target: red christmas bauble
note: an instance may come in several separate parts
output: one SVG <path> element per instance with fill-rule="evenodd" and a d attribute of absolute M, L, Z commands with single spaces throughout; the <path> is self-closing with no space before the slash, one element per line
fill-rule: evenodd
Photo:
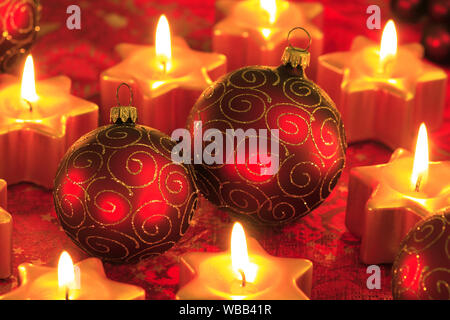
<path fill-rule="evenodd" d="M 450 27 L 446 25 L 442 24 L 429 24 L 424 30 L 421 41 L 424 46 L 425 50 L 425 56 L 430 60 L 436 63 L 450 65 Z"/>
<path fill-rule="evenodd" d="M 430 18 L 432 23 L 443 23 L 443 24 L 447 23 L 447 26 L 450 20 L 450 2 L 447 0 L 431 0 L 428 4 L 428 14 Z"/>
<path fill-rule="evenodd" d="M 423 221 L 419 222 L 407 235 L 401 244 L 399 253 L 394 262 L 393 267 L 392 290 L 394 299 L 423 300 L 437 299 L 440 300 L 450 300 L 450 294 L 450 210 L 445 213 L 432 216 Z"/>
<path fill-rule="evenodd" d="M 391 0 L 390 4 L 392 12 L 398 19 L 409 22 L 414 22 L 418 20 L 425 13 L 426 9 L 427 1 L 425 0 Z"/>
<path fill-rule="evenodd" d="M 0 72 L 12 72 L 17 66 L 21 65 L 22 60 L 25 58 L 34 41 L 39 30 L 39 16 L 40 6 L 38 0 L 5 0 L 0 2 L 0 15 L 2 18 L 2 22 L 0 25 Z"/>
<path fill-rule="evenodd" d="M 157 255 L 164 252 L 173 246 L 187 230 L 196 205 L 197 197 L 196 190 L 192 180 L 190 167 L 171 161 L 171 150 L 175 144 L 169 137 L 157 130 L 144 126 L 132 124 L 116 124 L 101 127 L 85 135 L 72 145 L 61 161 L 55 180 L 53 196 L 57 215 L 61 225 L 69 237 L 82 249 L 92 255 L 111 262 L 136 262 L 150 256 Z"/>
<path fill-rule="evenodd" d="M 213 84 L 203 92 L 191 111 L 187 124 L 191 134 L 195 136 L 195 127 L 201 122 L 203 132 L 207 135 L 208 129 L 219 129 L 223 134 L 222 141 L 230 140 L 225 133 L 227 129 L 247 131 L 253 129 L 257 139 L 267 143 L 266 147 L 270 150 L 269 139 L 276 139 L 279 143 L 278 171 L 274 172 L 267 170 L 272 164 L 262 160 L 250 163 L 249 158 L 250 148 L 246 154 L 244 162 L 238 162 L 235 152 L 233 163 L 215 164 L 200 163 L 194 165 L 198 186 L 206 198 L 221 208 L 258 223 L 269 225 L 281 225 L 306 215 L 324 201 L 336 184 L 344 166 L 346 145 L 343 124 L 339 113 L 330 97 L 314 83 L 305 77 L 303 67 L 295 65 L 309 60 L 309 56 L 296 56 L 294 49 L 288 47 L 283 57 L 285 64 L 275 68 L 260 66 L 249 66 L 227 74 Z M 207 146 L 213 142 L 203 141 L 203 150 L 207 151 Z M 274 136 L 274 129 L 278 129 L 279 139 Z M 238 150 L 235 139 L 234 150 Z M 268 138 L 262 137 L 263 132 Z"/>

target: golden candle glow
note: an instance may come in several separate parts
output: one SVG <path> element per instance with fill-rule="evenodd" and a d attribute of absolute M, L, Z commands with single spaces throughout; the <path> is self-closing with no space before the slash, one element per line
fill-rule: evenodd
<path fill-rule="evenodd" d="M 272 32 L 270 28 L 262 28 L 261 31 L 262 34 L 265 39 L 269 38 L 269 37 L 271 33 Z"/>
<path fill-rule="evenodd" d="M 427 131 L 424 122 L 420 126 L 417 140 L 411 177 L 411 183 L 414 191 L 419 191 L 420 186 L 424 185 L 428 176 L 429 158 Z"/>
<path fill-rule="evenodd" d="M 391 59 L 395 57 L 397 52 L 397 34 L 395 26 L 393 20 L 389 20 L 385 26 L 382 35 L 380 47 L 379 58 L 380 64 L 383 65 Z"/>
<path fill-rule="evenodd" d="M 248 282 L 252 282 L 255 280 L 257 271 L 257 266 L 250 262 L 247 249 L 247 243 L 245 234 L 244 230 L 242 226 L 239 222 L 236 222 L 233 227 L 232 231 L 231 240 L 231 251 L 232 269 L 236 274 L 239 280 L 243 280 L 241 272 L 245 274 L 245 280 Z"/>
<path fill-rule="evenodd" d="M 171 44 L 171 37 L 169 25 L 168 21 L 165 15 L 161 15 L 158 22 L 156 30 L 155 43 L 155 49 L 158 67 L 165 72 L 168 72 L 171 68 L 172 51 Z"/>
<path fill-rule="evenodd" d="M 275 22 L 276 18 L 277 11 L 277 7 L 276 0 L 260 0 L 260 7 L 267 12 L 267 13 L 269 17 L 269 23 L 272 24 Z"/>
<path fill-rule="evenodd" d="M 71 258 L 67 251 L 63 251 L 59 259 L 58 266 L 58 283 L 59 287 L 64 288 L 69 288 L 74 284 L 75 278 L 75 272 L 73 263 Z"/>
<path fill-rule="evenodd" d="M 25 62 L 22 79 L 21 86 L 21 97 L 26 100 L 30 102 L 34 102 L 38 100 L 38 97 L 36 92 L 35 81 L 34 63 L 31 55 L 28 55 Z"/>

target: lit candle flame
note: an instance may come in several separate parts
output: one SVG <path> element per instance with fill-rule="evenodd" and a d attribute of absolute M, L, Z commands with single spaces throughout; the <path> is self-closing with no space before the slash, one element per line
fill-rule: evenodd
<path fill-rule="evenodd" d="M 265 39 L 269 38 L 269 37 L 271 33 L 271 29 L 269 28 L 263 28 L 262 27 L 261 32 L 264 38 L 267 38 Z"/>
<path fill-rule="evenodd" d="M 155 46 L 156 56 L 158 63 L 158 67 L 165 73 L 169 71 L 171 67 L 172 52 L 171 43 L 171 37 L 169 25 L 168 21 L 165 15 L 161 15 L 158 22 L 156 30 L 155 42 Z"/>
<path fill-rule="evenodd" d="M 397 50 L 397 34 L 395 26 L 393 20 L 389 20 L 385 26 L 382 35 L 380 47 L 379 58 L 380 64 L 384 65 L 388 61 L 396 56 Z"/>
<path fill-rule="evenodd" d="M 414 191 L 419 191 L 420 186 L 424 185 L 428 176 L 429 157 L 428 148 L 428 142 L 426 126 L 423 122 L 420 126 L 417 140 L 414 158 L 413 168 L 411 178 L 411 183 Z"/>
<path fill-rule="evenodd" d="M 236 274 L 239 280 L 243 280 L 242 273 L 245 277 L 245 282 L 253 282 L 256 277 L 256 265 L 252 264 L 249 259 L 247 248 L 247 243 L 245 234 L 244 230 L 242 226 L 239 222 L 236 222 L 233 227 L 232 231 L 231 240 L 231 254 L 232 266 L 233 270 Z"/>
<path fill-rule="evenodd" d="M 276 18 L 277 11 L 277 7 L 276 0 L 260 0 L 260 7 L 268 13 L 269 19 L 269 23 L 272 24 L 275 22 Z"/>
<path fill-rule="evenodd" d="M 75 272 L 73 263 L 71 258 L 67 251 L 63 251 L 59 259 L 58 266 L 58 284 L 60 288 L 65 288 L 66 290 L 66 299 L 68 299 L 68 289 L 73 286 L 73 285 L 75 281 Z"/>
<path fill-rule="evenodd" d="M 25 62 L 22 79 L 21 86 L 21 97 L 26 100 L 30 102 L 34 102 L 38 100 L 38 97 L 36 92 L 35 81 L 34 63 L 31 55 L 28 55 Z"/>

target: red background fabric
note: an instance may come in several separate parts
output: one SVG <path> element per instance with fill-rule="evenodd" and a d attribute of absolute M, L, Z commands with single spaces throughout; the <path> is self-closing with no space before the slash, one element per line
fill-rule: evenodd
<path fill-rule="evenodd" d="M 78 1 L 82 11 L 82 30 L 68 30 L 65 26 L 67 16 L 66 8 L 75 2 L 71 0 L 42 0 L 41 32 L 32 51 L 35 61 L 38 79 L 64 74 L 73 80 L 73 94 L 99 103 L 99 73 L 119 61 L 112 48 L 120 42 L 151 43 L 159 14 L 165 13 L 171 23 L 172 32 L 187 39 L 190 45 L 197 50 L 210 50 L 211 44 L 210 36 L 214 18 L 214 0 L 161 0 L 157 1 L 137 0 L 122 1 L 112 0 Z M 359 262 L 360 241 L 347 231 L 344 223 L 349 169 L 355 166 L 377 164 L 389 161 L 391 151 L 375 143 L 360 143 L 348 147 L 346 168 L 334 191 L 324 203 L 310 214 L 291 225 L 276 229 L 259 229 L 245 224 L 247 234 L 256 238 L 269 253 L 275 256 L 310 259 L 314 265 L 313 276 L 312 299 L 392 299 L 390 286 L 391 276 L 391 265 L 382 265 L 381 289 L 369 290 L 366 285 L 366 265 Z M 57 221 L 51 192 L 31 184 L 23 183 L 8 187 L 8 210 L 14 218 L 13 261 L 14 275 L 9 279 L 0 281 L 0 295 L 18 286 L 17 266 L 24 262 L 56 266 L 61 250 L 68 250 L 75 262 L 87 257 L 63 232 Z M 203 200 L 190 228 L 183 239 L 173 248 L 161 256 L 133 265 L 120 265 L 104 264 L 108 278 L 145 287 L 147 299 L 173 299 L 178 288 L 179 273 L 178 260 L 180 255 L 189 251 L 221 251 L 228 247 L 232 221 L 228 214 L 219 211 Z M 355 35 L 364 35 L 378 42 L 381 31 L 366 29 L 366 8 L 372 4 L 378 4 L 382 9 L 382 24 L 390 17 L 388 1 L 323 0 L 325 11 L 324 19 L 325 51 L 348 50 Z M 450 114 L 449 91 L 447 87 L 445 122 L 439 131 L 430 134 L 431 160 L 450 160 Z M 399 42 L 406 43 L 420 40 L 421 25 L 398 24 Z"/>

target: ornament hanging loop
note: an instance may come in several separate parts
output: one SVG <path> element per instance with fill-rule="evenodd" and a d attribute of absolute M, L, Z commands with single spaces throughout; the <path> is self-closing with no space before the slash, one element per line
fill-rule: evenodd
<path fill-rule="evenodd" d="M 123 82 L 117 88 L 116 92 L 117 106 L 111 108 L 110 113 L 110 121 L 115 124 L 120 124 L 124 123 L 131 124 L 135 124 L 137 120 L 137 109 L 133 105 L 133 92 L 131 86 Z M 129 88 L 130 96 L 129 105 L 125 106 L 120 106 L 119 91 L 123 85 Z"/>
<path fill-rule="evenodd" d="M 310 47 L 312 40 L 312 39 L 308 31 L 302 27 L 296 27 L 292 29 L 288 32 L 287 38 L 287 42 L 289 47 L 294 48 L 291 43 L 290 43 L 289 39 L 292 32 L 296 30 L 303 30 L 306 34 L 308 37 L 308 43 L 307 47 L 303 49 L 301 48 L 295 48 L 296 49 L 302 51 L 308 51 Z"/>
<path fill-rule="evenodd" d="M 311 36 L 307 30 L 301 27 L 295 27 L 288 32 L 287 39 L 288 46 L 285 49 L 281 59 L 282 63 L 286 65 L 290 64 L 293 68 L 297 68 L 299 66 L 304 69 L 309 66 L 310 60 L 310 55 L 309 50 L 312 40 Z M 289 40 L 291 33 L 296 30 L 303 30 L 307 35 L 309 40 L 306 48 L 299 48 L 292 46 Z"/>
<path fill-rule="evenodd" d="M 120 107 L 119 91 L 122 86 L 126 86 L 129 89 L 130 97 L 128 106 L 133 106 L 133 92 L 131 86 L 124 82 L 123 82 L 117 87 L 116 92 L 116 94 L 117 106 Z"/>

